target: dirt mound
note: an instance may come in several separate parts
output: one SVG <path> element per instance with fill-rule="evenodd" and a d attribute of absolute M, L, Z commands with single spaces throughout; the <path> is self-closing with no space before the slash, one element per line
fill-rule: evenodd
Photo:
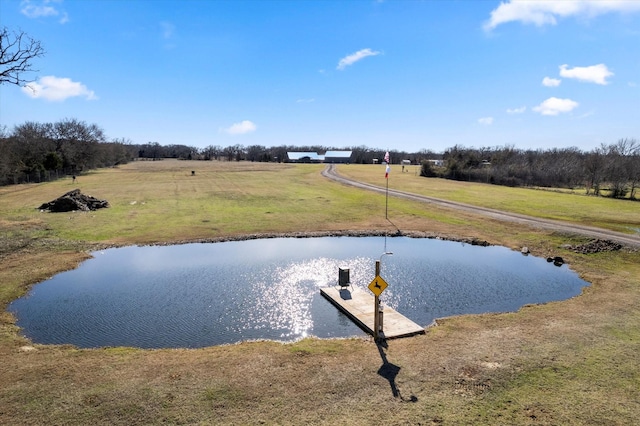
<path fill-rule="evenodd" d="M 91 211 L 109 207 L 108 201 L 95 198 L 94 197 L 82 194 L 78 188 L 62 195 L 61 197 L 47 203 L 42 204 L 39 208 L 41 210 L 47 210 L 51 212 L 64 212 L 81 210 L 79 211 Z"/>
<path fill-rule="evenodd" d="M 580 245 L 573 246 L 567 247 L 577 253 L 588 254 L 610 251 L 616 251 L 621 249 L 622 245 L 618 243 L 612 241 L 597 239 L 588 243 Z"/>

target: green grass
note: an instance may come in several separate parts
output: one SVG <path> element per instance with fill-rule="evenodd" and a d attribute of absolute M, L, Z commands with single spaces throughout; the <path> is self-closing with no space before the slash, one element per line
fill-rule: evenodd
<path fill-rule="evenodd" d="M 37 283 L 88 258 L 86 252 L 105 245 L 165 243 L 263 233 L 345 230 L 416 230 L 448 237 L 477 238 L 516 249 L 527 245 L 535 256 L 561 255 L 580 276 L 591 283 L 580 296 L 565 301 L 525 307 L 518 312 L 467 316 L 439 320 L 425 335 L 389 341 L 384 359 L 398 368 L 392 383 L 386 376 L 380 349 L 367 339 L 305 340 L 290 344 L 256 342 L 199 349 L 146 350 L 131 348 L 78 349 L 69 346 L 37 345 L 21 336 L 10 313 L 0 312 L 0 424 L 379 424 L 502 424 L 623 425 L 635 423 L 640 416 L 637 395 L 640 373 L 637 363 L 640 343 L 640 253 L 632 250 L 585 255 L 563 248 L 563 244 L 579 244 L 589 239 L 520 226 L 417 202 L 389 199 L 389 222 L 384 217 L 385 196 L 338 184 L 321 177 L 322 165 L 161 161 L 134 163 L 81 176 L 73 186 L 71 180 L 0 188 L 0 303 L 3 307 Z M 392 169 L 390 187 L 459 201 L 593 225 L 603 223 L 614 229 L 638 225 L 637 203 L 542 191 L 426 179 Z M 34 208 L 78 186 L 85 194 L 108 200 L 113 207 L 89 213 L 41 213 Z M 384 186 L 383 168 L 340 164 L 338 170 Z"/>
<path fill-rule="evenodd" d="M 215 238 L 222 234 L 227 235 L 266 232 L 281 232 L 294 229 L 305 229 L 311 226 L 318 230 L 350 229 L 355 224 L 369 224 L 373 227 L 388 227 L 389 223 L 384 220 L 385 202 L 383 195 L 360 191 L 329 181 L 319 175 L 324 165 L 296 165 L 253 163 L 240 165 L 233 163 L 168 161 L 134 163 L 111 169 L 102 169 L 85 176 L 80 176 L 76 184 L 63 180 L 47 184 L 30 186 L 28 191 L 17 191 L 9 187 L 0 190 L 0 194 L 6 202 L 0 207 L 0 217 L 15 223 L 30 222 L 39 227 L 38 237 L 54 236 L 65 240 L 105 242 L 122 244 Z M 85 194 L 110 201 L 110 208 L 91 212 L 77 212 L 53 214 L 39 212 L 36 207 L 77 187 Z M 413 202 L 400 202 L 392 200 L 389 205 L 395 217 L 435 220 L 453 226 L 464 226 L 467 221 L 463 216 L 451 215 L 450 211 Z M 190 171 L 195 168 L 197 175 L 191 176 Z"/>
<path fill-rule="evenodd" d="M 523 188 L 515 188 L 478 183 L 454 181 L 445 179 L 419 177 L 419 166 L 408 167 L 408 173 L 401 173 L 399 167 L 395 165 L 389 179 L 389 188 L 398 189 L 415 193 L 504 211 L 604 228 L 626 233 L 638 232 L 640 228 L 640 202 L 590 196 L 577 193 L 567 193 L 550 190 Z M 385 186 L 383 165 L 341 165 L 338 170 L 342 175 L 382 186 Z"/>
<path fill-rule="evenodd" d="M 0 216 L 10 221 L 42 221 L 44 229 L 55 229 L 57 237 L 72 240 L 127 242 L 145 242 L 216 237 L 222 234 L 253 233 L 267 230 L 277 232 L 286 229 L 303 229 L 311 223 L 320 228 L 331 229 L 337 226 L 347 227 L 350 222 L 365 220 L 372 212 L 381 210 L 380 197 L 354 191 L 337 184 L 319 185 L 321 165 L 304 165 L 295 167 L 279 164 L 244 164 L 240 167 L 234 163 L 164 161 L 130 164 L 118 168 L 101 170 L 79 178 L 75 186 L 68 181 L 60 181 L 45 185 L 33 185 L 28 192 L 13 192 L 9 189 L 0 194 L 6 201 L 0 208 Z M 45 201 L 49 201 L 76 187 L 85 194 L 108 200 L 112 207 L 94 212 L 81 212 L 57 214 L 40 213 L 35 208 Z M 191 168 L 197 168 L 195 177 L 190 174 Z"/>

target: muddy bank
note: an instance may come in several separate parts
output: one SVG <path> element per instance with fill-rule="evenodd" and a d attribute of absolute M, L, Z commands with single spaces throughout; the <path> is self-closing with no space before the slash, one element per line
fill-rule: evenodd
<path fill-rule="evenodd" d="M 182 240 L 170 242 L 164 242 L 152 245 L 169 245 L 199 243 L 211 243 L 235 241 L 241 241 L 257 239 L 282 238 L 303 238 L 326 237 L 398 237 L 427 238 L 459 242 L 472 245 L 487 246 L 494 245 L 486 241 L 475 238 L 465 238 L 452 236 L 429 232 L 417 231 L 400 231 L 392 232 L 372 230 L 344 230 L 342 231 L 326 231 L 304 232 L 274 233 L 262 233 L 238 235 L 190 240 Z"/>

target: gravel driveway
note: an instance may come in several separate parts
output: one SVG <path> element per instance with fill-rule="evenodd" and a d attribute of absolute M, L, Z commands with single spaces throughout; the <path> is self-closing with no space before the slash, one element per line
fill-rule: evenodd
<path fill-rule="evenodd" d="M 640 235 L 626 234 L 614 231 L 593 227 L 557 221 L 508 212 L 451 201 L 392 189 L 388 189 L 388 194 L 392 196 L 454 209 L 482 215 L 504 221 L 519 223 L 538 228 L 586 236 L 588 237 L 613 241 L 626 246 L 640 248 Z M 322 172 L 323 176 L 346 185 L 380 193 L 386 193 L 386 188 L 350 179 L 340 175 L 334 164 L 329 164 Z"/>

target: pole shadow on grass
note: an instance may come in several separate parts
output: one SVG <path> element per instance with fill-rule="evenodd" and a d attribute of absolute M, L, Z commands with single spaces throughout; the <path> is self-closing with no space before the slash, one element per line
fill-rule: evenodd
<path fill-rule="evenodd" d="M 388 218 L 386 218 L 387 222 L 389 222 L 389 223 L 392 227 L 396 229 L 395 235 L 398 236 L 402 235 L 402 232 L 398 226 L 392 221 Z M 386 238 L 386 235 L 385 236 Z"/>
<path fill-rule="evenodd" d="M 395 382 L 395 380 L 401 368 L 398 366 L 388 361 L 385 351 L 388 347 L 386 339 L 378 339 L 376 342 L 377 347 L 383 363 L 376 373 L 389 381 L 392 393 L 394 398 L 400 398 L 401 401 L 406 402 L 417 402 L 418 398 L 414 395 L 412 395 L 408 398 L 404 398 L 401 394 Z"/>

